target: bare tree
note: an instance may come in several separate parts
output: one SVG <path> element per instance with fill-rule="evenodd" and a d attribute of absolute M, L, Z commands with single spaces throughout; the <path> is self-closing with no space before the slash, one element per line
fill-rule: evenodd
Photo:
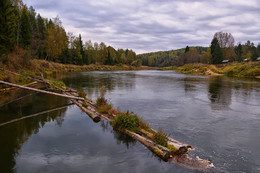
<path fill-rule="evenodd" d="M 218 41 L 221 48 L 229 48 L 234 47 L 234 38 L 231 33 L 228 33 L 220 31 L 221 32 L 216 32 L 214 36 L 216 38 L 217 38 Z"/>

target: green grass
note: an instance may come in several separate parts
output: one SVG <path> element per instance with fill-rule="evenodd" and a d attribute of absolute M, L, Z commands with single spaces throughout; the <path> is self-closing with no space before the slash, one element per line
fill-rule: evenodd
<path fill-rule="evenodd" d="M 107 105 L 108 103 L 107 99 L 104 98 L 106 97 L 98 97 L 96 101 L 96 106 L 99 107 Z"/>
<path fill-rule="evenodd" d="M 218 74 L 223 74 L 227 76 L 248 77 L 260 76 L 260 62 L 249 62 L 247 63 L 234 63 L 215 65 L 201 64 L 197 63 L 193 64 L 187 64 L 181 67 L 179 67 L 177 68 L 177 72 L 183 73 L 186 74 L 200 74 L 205 75 L 207 71 L 211 71 Z M 169 70 L 171 69 L 169 68 L 168 68 Z"/>
<path fill-rule="evenodd" d="M 168 136 L 160 127 L 158 131 L 158 132 L 154 134 L 154 141 L 155 143 L 163 146 L 165 147 L 169 146 L 167 144 L 167 136 Z"/>
<path fill-rule="evenodd" d="M 260 63 L 233 63 L 233 64 L 223 67 L 223 72 L 228 76 L 239 76 L 244 77 L 248 76 L 249 77 L 256 76 L 260 76 Z"/>
<path fill-rule="evenodd" d="M 61 81 L 49 80 L 49 83 L 59 88 L 61 88 L 66 87 L 65 83 Z"/>
<path fill-rule="evenodd" d="M 78 92 L 78 96 L 84 98 L 86 98 L 87 95 L 82 89 L 78 89 L 77 92 Z"/>
<path fill-rule="evenodd" d="M 99 106 L 98 108 L 98 112 L 103 113 L 108 113 L 111 108 L 112 110 L 113 106 L 110 102 L 110 104 L 106 105 Z"/>
<path fill-rule="evenodd" d="M 145 129 L 149 127 L 141 118 L 136 115 L 137 114 L 126 112 L 127 113 L 122 112 L 124 113 L 119 113 L 111 122 L 112 127 L 117 130 L 119 131 L 128 130 L 135 132 L 141 130 L 139 129 L 143 128 Z"/>

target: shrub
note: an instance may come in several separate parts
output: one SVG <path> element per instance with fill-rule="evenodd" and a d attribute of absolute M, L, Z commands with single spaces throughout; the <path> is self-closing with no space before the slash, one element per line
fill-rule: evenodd
<path fill-rule="evenodd" d="M 86 98 L 87 94 L 81 89 L 76 90 L 78 91 L 78 96 L 84 98 Z"/>
<path fill-rule="evenodd" d="M 108 109 L 108 115 L 117 115 L 121 112 L 113 108 L 112 107 L 109 111 Z"/>
<path fill-rule="evenodd" d="M 158 132 L 154 134 L 154 142 L 157 144 L 161 145 L 165 147 L 167 147 L 167 135 L 160 127 L 158 131 Z"/>
<path fill-rule="evenodd" d="M 102 105 L 98 107 L 98 112 L 103 113 L 108 113 L 108 111 L 114 106 L 111 104 L 107 104 L 109 105 Z"/>
<path fill-rule="evenodd" d="M 130 130 L 136 132 L 134 131 L 138 131 L 142 128 L 146 128 L 149 127 L 144 121 L 135 114 L 133 113 L 125 112 L 127 113 L 120 113 L 116 116 L 114 120 L 111 121 L 111 124 L 113 128 L 120 131 L 125 130 L 125 129 Z"/>
<path fill-rule="evenodd" d="M 96 106 L 99 107 L 107 105 L 108 103 L 107 99 L 106 99 L 103 97 L 98 97 L 96 101 Z"/>

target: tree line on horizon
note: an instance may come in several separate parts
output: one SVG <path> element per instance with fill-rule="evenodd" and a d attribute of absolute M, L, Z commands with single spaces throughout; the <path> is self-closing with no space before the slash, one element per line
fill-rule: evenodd
<path fill-rule="evenodd" d="M 185 64 L 192 63 L 218 64 L 225 60 L 241 62 L 245 59 L 254 61 L 260 54 L 260 43 L 256 47 L 253 42 L 248 41 L 243 44 L 239 43 L 234 46 L 234 38 L 231 33 L 217 32 L 214 36 L 209 47 L 192 47 L 186 46 L 186 48 L 176 50 L 155 52 L 137 55 L 133 50 L 115 49 L 111 46 L 107 46 L 104 42 L 98 43 L 90 40 L 83 42 L 81 35 L 76 36 L 69 32 L 66 32 L 59 17 L 51 19 L 43 18 L 40 14 L 35 12 L 35 10 L 32 6 L 28 8 L 21 0 L 0 0 L 0 63 L 15 63 L 24 64 L 28 63 L 30 59 L 43 59 L 56 62 L 79 65 L 98 64 L 110 65 L 123 64 L 138 66 L 140 65 L 161 67 L 168 66 L 181 66 Z"/>
<path fill-rule="evenodd" d="M 20 60 L 21 62 L 26 64 L 30 59 L 41 59 L 68 64 L 84 65 L 93 64 L 103 64 L 107 65 L 126 64 L 139 66 L 143 63 L 137 60 L 136 54 L 133 50 L 121 49 L 116 50 L 111 46 L 107 46 L 104 42 L 98 43 L 94 43 L 90 40 L 84 43 L 80 33 L 77 37 L 70 33 L 66 32 L 59 17 L 56 17 L 52 19 L 43 18 L 39 13 L 37 14 L 32 6 L 28 8 L 23 2 L 22 0 L 1 0 L 0 5 L 0 62 L 5 63 L 12 62 Z"/>
<path fill-rule="evenodd" d="M 222 64 L 223 60 L 227 60 L 231 62 L 241 62 L 245 60 L 249 60 L 254 61 L 260 56 L 260 43 L 256 47 L 254 43 L 249 40 L 246 43 L 242 44 L 240 42 L 236 45 L 234 45 L 235 40 L 231 33 L 228 33 L 220 31 L 215 33 L 213 38 L 209 47 L 191 47 L 187 46 L 181 49 L 169 51 L 162 51 L 150 53 L 141 54 L 136 57 L 141 58 L 143 65 L 163 67 L 168 66 L 182 66 L 186 64 L 194 63 L 213 64 Z"/>

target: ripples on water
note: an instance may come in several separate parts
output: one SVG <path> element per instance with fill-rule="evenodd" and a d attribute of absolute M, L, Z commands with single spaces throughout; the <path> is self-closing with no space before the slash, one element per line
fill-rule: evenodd
<path fill-rule="evenodd" d="M 167 71 L 117 71 L 115 72 L 89 72 L 71 73 L 59 76 L 68 86 L 75 89 L 82 87 L 87 93 L 89 98 L 95 100 L 99 94 L 99 88 L 104 85 L 107 87 L 106 97 L 117 107 L 123 111 L 130 110 L 138 114 L 154 128 L 163 127 L 173 138 L 191 145 L 197 149 L 190 154 L 205 159 L 210 159 L 216 167 L 212 172 L 260 172 L 260 154 L 257 149 L 260 145 L 260 81 L 256 79 L 238 79 L 223 77 L 211 77 L 179 74 Z M 139 143 L 119 134 L 114 132 L 107 122 L 93 123 L 77 106 L 71 106 L 65 109 L 14 123 L 0 128 L 0 160 L 2 172 L 150 172 L 197 172 L 172 164 L 161 161 Z M 36 94 L 0 107 L 0 123 L 19 117 L 24 116 L 62 105 L 67 104 L 69 100 L 57 97 L 40 94 Z M 31 93 L 22 91 L 9 94 L 9 97 L 21 96 Z M 8 97 L 1 96 L 1 104 L 8 102 Z"/>

